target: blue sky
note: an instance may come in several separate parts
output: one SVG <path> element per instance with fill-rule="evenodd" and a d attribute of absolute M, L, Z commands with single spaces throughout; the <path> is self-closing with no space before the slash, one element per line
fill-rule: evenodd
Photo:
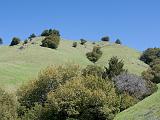
<path fill-rule="evenodd" d="M 89 40 L 100 40 L 101 37 L 107 35 L 111 37 L 111 41 L 115 41 L 118 37 L 123 43 L 123 44 L 128 46 L 139 50 L 143 50 L 149 47 L 160 47 L 160 0 L 0 0 L 0 35 L 3 39 L 5 44 L 9 44 L 11 40 L 14 36 L 20 37 L 21 39 L 25 39 L 32 33 L 40 34 L 44 29 L 53 28 L 59 29 L 63 38 L 76 40 L 82 38 Z"/>

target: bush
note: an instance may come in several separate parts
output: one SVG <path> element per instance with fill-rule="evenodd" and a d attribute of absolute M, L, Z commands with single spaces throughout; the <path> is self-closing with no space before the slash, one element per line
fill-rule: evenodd
<path fill-rule="evenodd" d="M 122 42 L 118 39 L 114 42 L 117 44 L 122 44 Z"/>
<path fill-rule="evenodd" d="M 17 117 L 17 113 L 16 115 L 17 110 L 16 106 L 16 102 L 13 96 L 13 95 L 7 93 L 3 90 L 0 88 L 0 120 L 18 120 L 16 119 Z"/>
<path fill-rule="evenodd" d="M 59 36 L 51 35 L 47 37 L 43 40 L 42 41 L 42 45 L 41 46 L 50 48 L 54 49 L 58 48 L 59 43 L 60 41 L 60 37 Z"/>
<path fill-rule="evenodd" d="M 58 30 L 54 29 L 50 29 L 48 30 L 44 30 L 41 34 L 41 36 L 48 36 L 52 35 L 59 36 L 60 38 L 60 34 Z"/>
<path fill-rule="evenodd" d="M 118 59 L 118 57 L 114 56 L 109 60 L 109 64 L 108 62 L 109 66 L 108 68 L 106 67 L 105 66 L 105 71 L 103 75 L 104 78 L 110 78 L 110 79 L 120 74 L 125 71 L 128 71 L 123 68 L 124 66 L 124 65 L 123 61 Z"/>
<path fill-rule="evenodd" d="M 27 44 L 28 42 L 28 40 L 24 40 L 24 43 L 22 44 Z"/>
<path fill-rule="evenodd" d="M 152 66 L 152 68 L 150 68 L 146 71 L 142 72 L 142 74 L 143 78 L 157 84 L 158 83 L 160 83 L 160 64 L 159 64 Z"/>
<path fill-rule="evenodd" d="M 70 80 L 76 76 L 78 76 L 79 72 L 79 67 L 75 65 L 72 66 L 64 67 L 61 66 L 57 67 L 52 66 L 47 68 L 39 73 L 39 76 L 37 80 L 30 81 L 29 85 L 23 86 L 18 90 L 17 94 L 19 103 L 22 105 L 20 106 L 25 106 L 26 108 L 30 108 L 36 104 L 34 103 L 44 104 L 47 98 L 46 99 L 48 92 L 52 91 L 50 90 L 55 90 L 59 85 L 63 85 L 66 81 Z"/>
<path fill-rule="evenodd" d="M 1 37 L 0 39 L 0 45 L 4 44 L 3 43 L 3 41 Z"/>
<path fill-rule="evenodd" d="M 145 80 L 141 77 L 131 74 L 124 72 L 126 73 L 123 73 L 117 76 L 113 79 L 114 82 L 116 87 L 120 93 L 121 93 L 125 92 L 134 97 L 141 100 L 141 99 L 146 98 L 144 97 L 151 95 L 155 90 L 156 92 L 157 86 L 149 81 Z"/>
<path fill-rule="evenodd" d="M 31 39 L 36 37 L 37 36 L 33 33 L 34 34 L 32 34 L 28 37 L 31 41 Z"/>
<path fill-rule="evenodd" d="M 140 60 L 141 60 L 147 64 L 151 64 L 149 63 L 153 62 L 153 60 L 160 58 L 159 54 L 160 52 L 160 48 L 148 48 L 148 49 L 144 51 L 140 58 Z"/>
<path fill-rule="evenodd" d="M 87 67 L 86 68 L 82 70 L 82 75 L 85 76 L 85 77 L 90 75 L 95 76 L 102 77 L 103 71 L 101 67 L 94 65 L 87 65 Z"/>
<path fill-rule="evenodd" d="M 82 45 L 84 45 L 87 41 L 83 39 L 80 39 L 81 42 L 79 43 Z"/>
<path fill-rule="evenodd" d="M 15 37 L 14 37 L 11 42 L 10 46 L 13 46 L 19 44 L 21 40 L 19 38 Z"/>
<path fill-rule="evenodd" d="M 77 47 L 77 42 L 73 42 L 72 48 L 73 47 Z"/>
<path fill-rule="evenodd" d="M 110 40 L 109 36 L 104 36 L 106 37 L 102 37 L 101 40 L 102 41 L 110 41 Z"/>
<path fill-rule="evenodd" d="M 92 52 L 90 52 L 86 53 L 87 58 L 92 62 L 94 63 L 98 61 L 102 55 L 102 51 L 101 51 L 99 46 L 94 46 Z"/>
<path fill-rule="evenodd" d="M 47 106 L 51 106 L 50 110 L 51 109 L 52 109 L 56 110 L 51 114 L 53 115 L 57 114 L 59 120 L 73 119 L 84 120 L 112 120 L 115 115 L 119 112 L 119 98 L 116 93 L 113 84 L 110 82 L 94 76 L 89 76 L 85 78 L 83 77 L 78 77 L 70 81 L 63 85 L 58 87 L 55 92 L 51 91 L 48 95 Z"/>

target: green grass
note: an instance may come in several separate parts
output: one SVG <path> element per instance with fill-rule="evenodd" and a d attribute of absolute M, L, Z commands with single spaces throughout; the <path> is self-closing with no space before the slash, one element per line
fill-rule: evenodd
<path fill-rule="evenodd" d="M 132 107 L 118 114 L 114 120 L 160 120 L 160 84 L 158 84 L 158 88 L 159 88 L 157 92 L 143 100 L 138 103 Z"/>
<path fill-rule="evenodd" d="M 86 52 L 87 52 L 91 51 L 94 45 L 90 42 L 88 42 L 85 46 L 78 44 L 77 48 L 72 48 L 73 41 L 67 40 L 62 40 L 57 50 L 41 47 L 40 48 L 40 44 L 42 39 L 43 38 L 39 37 L 32 40 L 37 44 L 30 44 L 32 43 L 27 44 L 25 49 L 22 50 L 18 49 L 21 45 L 11 47 L 7 46 L 1 46 L 0 49 L 1 53 L 0 54 L 0 86 L 2 86 L 6 89 L 11 90 L 15 90 L 22 84 L 27 82 L 28 81 L 37 77 L 39 71 L 44 68 L 50 65 L 58 65 L 73 64 L 78 64 L 82 67 L 84 67 L 87 65 L 92 64 L 85 56 Z M 140 75 L 142 71 L 146 70 L 148 66 L 139 60 L 138 59 L 141 53 L 133 49 L 124 46 L 113 44 L 106 42 L 96 42 L 101 46 L 103 46 L 102 50 L 103 54 L 101 58 L 96 64 L 102 66 L 107 65 L 109 59 L 113 56 L 117 56 L 122 59 L 123 59 L 125 63 L 125 67 L 130 71 L 128 72 L 134 73 L 138 75 Z"/>

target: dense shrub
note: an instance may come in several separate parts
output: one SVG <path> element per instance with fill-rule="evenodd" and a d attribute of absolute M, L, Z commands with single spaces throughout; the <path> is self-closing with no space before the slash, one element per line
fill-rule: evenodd
<path fill-rule="evenodd" d="M 92 62 L 94 63 L 98 61 L 102 55 L 102 51 L 99 49 L 102 49 L 98 46 L 94 46 L 92 52 L 90 52 L 86 53 L 86 57 Z"/>
<path fill-rule="evenodd" d="M 160 83 L 160 64 L 155 64 L 157 65 L 153 65 L 151 69 L 150 67 L 147 71 L 142 72 L 142 75 L 144 79 L 149 80 L 154 83 Z"/>
<path fill-rule="evenodd" d="M 1 37 L 0 39 L 0 45 L 4 44 L 3 43 L 3 39 Z"/>
<path fill-rule="evenodd" d="M 28 37 L 31 41 L 31 39 L 36 37 L 37 36 L 33 33 L 34 34 L 32 34 Z"/>
<path fill-rule="evenodd" d="M 18 120 L 16 119 L 17 117 L 16 111 L 17 112 L 16 106 L 16 102 L 13 96 L 13 95 L 7 93 L 3 90 L 0 88 L 0 120 Z"/>
<path fill-rule="evenodd" d="M 79 43 L 82 45 L 84 45 L 87 41 L 83 39 L 80 39 L 81 42 Z"/>
<path fill-rule="evenodd" d="M 21 40 L 19 38 L 15 37 L 14 37 L 11 42 L 10 45 L 11 46 L 13 46 L 19 44 Z"/>
<path fill-rule="evenodd" d="M 117 44 L 122 44 L 122 42 L 118 39 L 114 42 Z"/>
<path fill-rule="evenodd" d="M 71 66 L 65 67 L 60 66 L 58 67 L 52 66 L 47 68 L 39 73 L 39 76 L 37 80 L 31 81 L 30 82 L 28 85 L 24 86 L 23 86 L 19 89 L 17 93 L 18 99 L 19 103 L 20 101 L 21 106 L 25 106 L 27 108 L 31 108 L 36 103 L 43 104 L 45 103 L 48 92 L 52 91 L 50 90 L 55 90 L 59 85 L 63 85 L 67 80 L 70 80 L 76 76 L 78 76 L 79 72 L 79 67 L 75 65 Z"/>
<path fill-rule="evenodd" d="M 27 38 L 26 41 L 25 39 L 23 44 L 27 44 L 28 42 Z"/>
<path fill-rule="evenodd" d="M 61 86 L 57 87 L 59 88 L 54 92 L 51 91 L 48 95 L 48 98 L 47 103 L 49 107 L 50 105 L 53 110 L 54 108 L 52 115 L 56 115 L 57 113 L 57 118 L 60 120 L 72 119 L 85 120 L 112 120 L 115 115 L 115 114 L 119 112 L 119 98 L 116 93 L 113 84 L 110 82 L 94 76 L 89 76 L 87 77 L 78 77 L 71 81 L 69 81 L 65 84 Z"/>
<path fill-rule="evenodd" d="M 41 34 L 41 36 L 48 36 L 52 35 L 59 36 L 60 38 L 60 34 L 58 30 L 54 29 L 50 29 L 48 30 L 44 30 Z"/>
<path fill-rule="evenodd" d="M 42 45 L 41 46 L 50 48 L 55 49 L 57 48 L 60 42 L 60 37 L 55 35 L 51 35 L 47 37 L 43 40 L 42 41 Z"/>
<path fill-rule="evenodd" d="M 109 66 L 107 67 L 105 67 L 105 71 L 103 75 L 104 78 L 110 78 L 110 79 L 120 74 L 125 71 L 128 71 L 123 68 L 124 66 L 124 65 L 123 61 L 118 59 L 118 57 L 114 56 L 109 60 L 109 64 L 108 62 Z"/>
<path fill-rule="evenodd" d="M 77 42 L 73 42 L 72 48 L 73 47 L 77 47 Z"/>
<path fill-rule="evenodd" d="M 150 64 L 150 66 L 151 68 L 159 64 L 160 64 L 160 58 L 156 58 L 158 59 L 154 59 Z"/>
<path fill-rule="evenodd" d="M 140 58 L 140 60 L 144 61 L 146 64 L 150 64 L 153 60 L 160 58 L 160 48 L 148 48 L 148 49 L 144 51 Z"/>
<path fill-rule="evenodd" d="M 109 36 L 104 36 L 106 37 L 102 37 L 101 40 L 102 41 L 110 41 L 110 40 Z"/>
<path fill-rule="evenodd" d="M 132 96 L 137 98 L 138 99 L 142 99 L 147 96 L 151 95 L 157 88 L 155 84 L 154 84 L 149 81 L 145 80 L 142 78 L 138 76 L 125 72 L 117 76 L 113 79 L 114 82 L 116 87 L 120 93 L 123 92 L 121 93 L 125 92 Z"/>
<path fill-rule="evenodd" d="M 90 75 L 95 76 L 102 77 L 103 71 L 104 70 L 100 67 L 95 65 L 87 65 L 87 67 L 82 70 L 82 75 L 85 76 L 85 77 Z"/>

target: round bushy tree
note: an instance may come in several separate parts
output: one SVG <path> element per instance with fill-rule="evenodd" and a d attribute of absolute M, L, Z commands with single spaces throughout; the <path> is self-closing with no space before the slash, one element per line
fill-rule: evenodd
<path fill-rule="evenodd" d="M 3 39 L 1 37 L 0 39 L 0 45 L 4 44 L 3 43 Z"/>
<path fill-rule="evenodd" d="M 84 39 L 80 39 L 81 42 L 79 43 L 82 45 L 84 45 L 87 41 Z"/>
<path fill-rule="evenodd" d="M 41 34 L 41 36 L 48 36 L 53 35 L 60 36 L 60 32 L 58 30 L 54 29 L 50 29 L 48 30 L 44 30 Z"/>
<path fill-rule="evenodd" d="M 10 45 L 11 46 L 13 46 L 19 44 L 21 40 L 19 38 L 15 37 L 14 37 L 11 42 Z"/>
<path fill-rule="evenodd" d="M 92 52 L 90 52 L 86 53 L 86 57 L 92 62 L 94 63 L 98 61 L 102 55 L 102 51 L 99 49 L 102 49 L 98 46 L 94 46 Z"/>
<path fill-rule="evenodd" d="M 110 41 L 110 40 L 109 36 L 104 36 L 106 37 L 102 37 L 101 40 L 102 41 L 108 41 L 106 42 Z"/>
<path fill-rule="evenodd" d="M 75 47 L 76 49 L 77 45 L 77 42 L 73 42 L 72 48 L 73 47 Z"/>
<path fill-rule="evenodd" d="M 107 77 L 111 79 L 112 78 L 120 74 L 125 71 L 127 71 L 123 68 L 124 66 L 123 60 L 119 60 L 117 56 L 113 56 L 109 61 L 109 66 L 107 67 L 105 67 L 105 71 L 103 75 L 104 78 L 108 78 Z"/>
<path fill-rule="evenodd" d="M 122 42 L 118 39 L 114 42 L 117 44 L 122 44 Z"/>
<path fill-rule="evenodd" d="M 55 35 L 51 35 L 47 37 L 43 40 L 42 41 L 42 45 L 41 46 L 50 48 L 54 49 L 58 48 L 58 46 L 60 42 L 60 37 Z"/>

